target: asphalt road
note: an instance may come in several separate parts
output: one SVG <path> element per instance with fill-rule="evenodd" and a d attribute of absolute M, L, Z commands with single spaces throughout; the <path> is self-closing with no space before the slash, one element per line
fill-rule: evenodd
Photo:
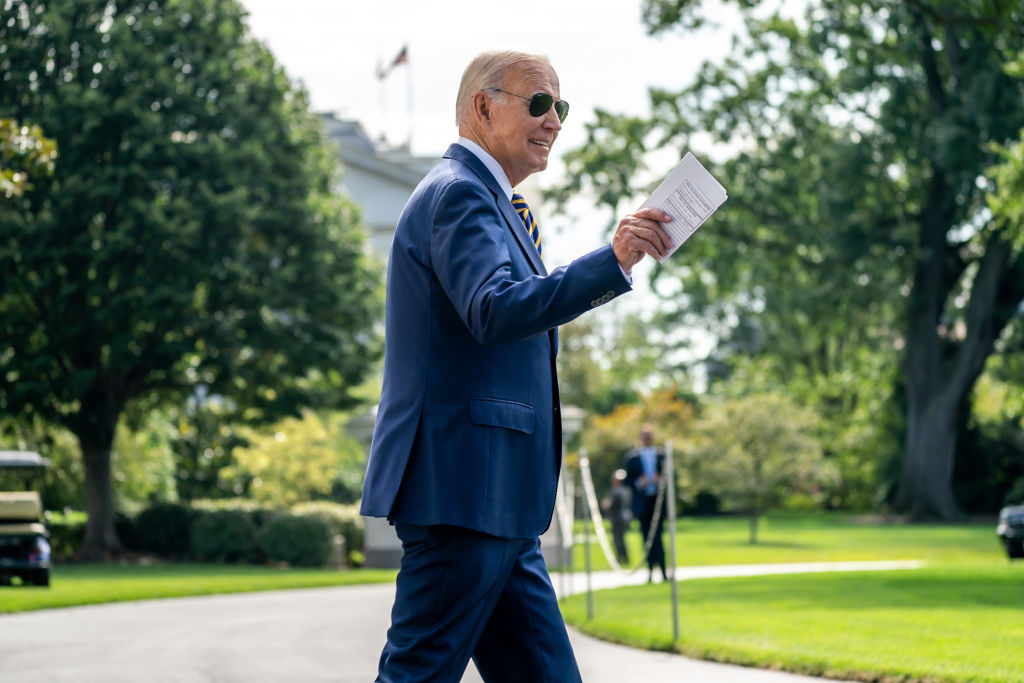
<path fill-rule="evenodd" d="M 298 682 L 365 683 L 373 680 L 389 620 L 394 585 L 386 584 L 145 601 L 43 611 L 0 616 L 0 682 L 11 683 L 260 683 Z M 707 663 L 669 654 L 642 651 L 602 642 L 573 631 L 569 632 L 586 683 L 694 681 L 710 683 L 820 683 L 820 679 Z M 848 563 L 840 568 L 833 565 L 799 565 L 751 567 L 695 568 L 679 578 L 795 571 L 908 568 L 909 564 Z M 594 588 L 644 580 L 638 575 L 625 579 L 606 573 L 594 576 Z M 571 586 L 556 576 L 555 585 L 560 592 L 575 592 L 586 588 L 583 575 L 576 575 Z M 481 681 L 472 664 L 463 683 Z"/>

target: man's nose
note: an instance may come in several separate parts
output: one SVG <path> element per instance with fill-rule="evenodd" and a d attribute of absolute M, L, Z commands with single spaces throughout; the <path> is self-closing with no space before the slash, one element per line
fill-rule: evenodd
<path fill-rule="evenodd" d="M 556 110 L 553 105 L 544 116 L 544 127 L 555 130 L 556 132 L 560 130 L 562 126 Z"/>

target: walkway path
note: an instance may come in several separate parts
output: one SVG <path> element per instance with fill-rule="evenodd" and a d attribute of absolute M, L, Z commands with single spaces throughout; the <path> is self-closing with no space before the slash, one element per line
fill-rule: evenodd
<path fill-rule="evenodd" d="M 0 680 L 22 683 L 275 683 L 298 681 L 305 683 L 367 683 L 373 679 L 388 624 L 394 586 L 389 584 L 145 601 L 0 616 Z M 599 641 L 570 631 L 585 682 L 610 683 L 692 681 L 704 683 L 820 683 L 821 679 L 701 662 L 674 655 L 636 650 Z M 840 565 L 779 565 L 681 568 L 679 579 L 802 571 L 910 568 L 914 563 L 844 563 Z M 577 574 L 572 579 L 555 577 L 556 588 L 568 593 L 586 589 L 583 575 Z M 608 572 L 593 575 L 594 588 L 623 584 L 623 579 Z M 481 680 L 472 666 L 462 681 L 468 683 Z M 643 581 L 646 577 L 639 574 L 628 577 L 629 582 Z"/>

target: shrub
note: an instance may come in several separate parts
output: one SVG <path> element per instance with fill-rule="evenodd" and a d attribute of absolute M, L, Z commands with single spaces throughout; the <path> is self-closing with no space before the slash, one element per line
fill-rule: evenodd
<path fill-rule="evenodd" d="M 1024 477 L 1020 477 L 1013 485 L 1004 498 L 1004 505 L 1020 505 L 1024 504 Z"/>
<path fill-rule="evenodd" d="M 364 523 L 356 505 L 344 505 L 328 501 L 316 501 L 297 504 L 291 508 L 292 514 L 318 517 L 327 524 L 333 536 L 339 534 L 343 537 L 347 563 L 354 566 L 362 565 L 362 554 L 364 543 Z"/>
<path fill-rule="evenodd" d="M 280 510 L 266 506 L 255 500 L 239 498 L 226 498 L 224 499 L 199 499 L 191 502 L 191 506 L 194 511 L 203 512 L 222 510 L 240 511 L 248 515 L 256 529 L 261 529 L 273 517 L 280 514 Z"/>
<path fill-rule="evenodd" d="M 190 546 L 190 532 L 192 513 L 186 506 L 174 503 L 157 503 L 147 508 L 140 513 L 136 521 L 136 530 L 139 549 L 166 558 L 178 559 L 186 556 Z"/>
<path fill-rule="evenodd" d="M 256 539 L 257 530 L 250 513 L 239 509 L 222 509 L 195 512 L 191 528 L 191 555 L 197 560 L 211 562 L 242 563 L 256 561 L 261 556 Z"/>
<path fill-rule="evenodd" d="M 45 515 L 46 525 L 50 535 L 49 539 L 52 555 L 56 559 L 68 559 L 74 557 L 83 543 L 87 516 L 84 512 L 75 511 L 59 512 L 46 511 Z"/>
<path fill-rule="evenodd" d="M 333 552 L 333 534 L 328 524 L 317 516 L 305 515 L 282 514 L 271 519 L 259 533 L 260 546 L 269 560 L 280 562 L 285 562 L 292 566 L 318 567 L 326 564 Z"/>
<path fill-rule="evenodd" d="M 138 550 L 138 542 L 134 518 L 128 514 L 119 511 L 115 513 L 115 531 L 118 538 L 121 542 L 123 549 L 129 551 Z"/>

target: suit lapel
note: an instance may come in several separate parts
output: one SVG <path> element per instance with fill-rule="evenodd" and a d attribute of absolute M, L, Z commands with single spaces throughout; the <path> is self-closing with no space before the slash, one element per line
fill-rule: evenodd
<path fill-rule="evenodd" d="M 530 237 L 522 220 L 509 200 L 503 194 L 498 196 L 497 200 L 507 223 L 518 241 L 521 249 L 535 271 L 542 275 L 547 275 L 546 269 L 534 243 Z"/>
<path fill-rule="evenodd" d="M 535 272 L 541 275 L 547 275 L 547 271 L 539 254 L 522 220 L 501 188 L 497 181 L 475 154 L 458 144 L 452 144 L 445 153 L 445 157 L 454 159 L 463 163 L 489 188 L 494 195 L 497 206 L 520 246 L 522 252 Z"/>

